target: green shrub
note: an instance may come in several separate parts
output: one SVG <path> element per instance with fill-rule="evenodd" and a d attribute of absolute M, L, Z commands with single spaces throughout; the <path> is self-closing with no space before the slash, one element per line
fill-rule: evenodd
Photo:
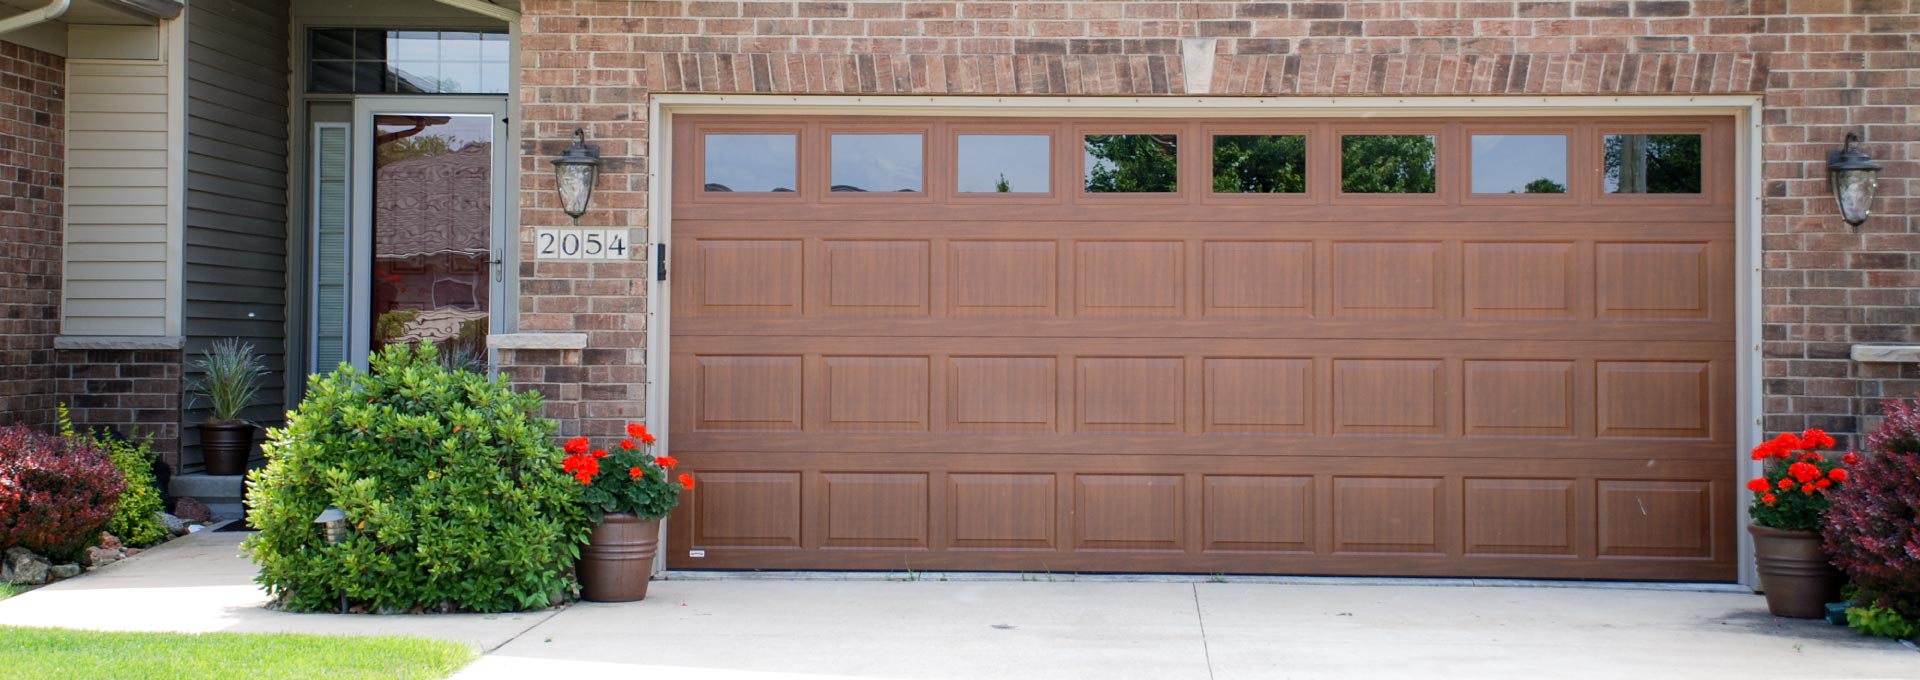
<path fill-rule="evenodd" d="M 337 610 L 343 595 L 355 609 L 378 612 L 449 611 L 507 611 L 549 606 L 577 591 L 570 571 L 589 530 L 578 499 L 577 483 L 562 470 L 562 455 L 551 439 L 556 425 L 537 416 L 543 399 L 537 392 L 515 393 L 503 382 L 443 367 L 432 344 L 389 346 L 370 359 L 371 373 L 345 366 L 315 380 L 284 428 L 270 429 L 264 449 L 269 465 L 250 474 L 248 522 L 260 531 L 243 545 L 260 567 L 258 579 L 283 608 L 302 611 Z M 352 529 L 340 545 L 327 545 L 313 519 L 330 506 L 343 510 Z"/>
<path fill-rule="evenodd" d="M 144 547 L 158 543 L 168 535 L 159 515 L 165 506 L 153 473 L 155 455 L 151 448 L 151 435 L 136 441 L 123 440 L 102 430 L 96 430 L 85 435 L 97 448 L 106 453 L 123 476 L 126 487 L 105 530 L 117 537 L 127 546 Z M 66 406 L 60 403 L 57 407 L 59 428 L 63 436 L 78 437 Z"/>
<path fill-rule="evenodd" d="M 1892 609 L 1872 604 L 1866 604 L 1847 608 L 1848 625 L 1863 635 L 1897 639 L 1914 639 L 1920 632 L 1920 627 Z"/>

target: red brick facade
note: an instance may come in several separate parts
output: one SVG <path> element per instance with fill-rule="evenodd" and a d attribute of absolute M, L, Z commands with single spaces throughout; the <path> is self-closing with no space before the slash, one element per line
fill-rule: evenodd
<path fill-rule="evenodd" d="M 1488 2 L 799 2 L 526 0 L 523 22 L 523 250 L 535 227 L 565 225 L 544 160 L 558 154 L 576 125 L 585 125 L 608 159 L 586 225 L 645 227 L 648 94 L 658 92 L 845 94 L 1155 95 L 1188 93 L 1181 38 L 1215 38 L 1211 95 L 1762 94 L 1765 428 L 1772 431 L 1814 426 L 1854 433 L 1882 398 L 1920 393 L 1920 366 L 1854 363 L 1848 356 L 1850 344 L 1920 342 L 1920 227 L 1915 158 L 1920 149 L 1920 44 L 1920 7 L 1906 0 L 1699 0 Z M 587 332 L 586 352 L 541 352 L 510 371 L 546 386 L 579 380 L 561 403 L 592 432 L 606 432 L 643 412 L 646 266 L 536 262 L 523 251 L 520 330 Z M 1866 151 L 1885 166 L 1874 218 L 1856 230 L 1839 221 L 1825 182 L 1824 157 L 1850 131 L 1861 133 Z"/>
<path fill-rule="evenodd" d="M 86 350 L 59 350 L 53 371 L 57 398 L 71 409 L 73 422 L 83 427 L 108 429 L 127 437 L 152 437 L 154 451 L 174 470 L 183 470 L 179 447 L 184 383 L 182 379 L 183 355 L 179 350 L 90 349 Z"/>
<path fill-rule="evenodd" d="M 65 60 L 61 57 L 0 41 L 0 424 L 22 423 L 45 427 L 53 422 L 55 401 L 54 338 L 59 331 L 64 163 Z"/>

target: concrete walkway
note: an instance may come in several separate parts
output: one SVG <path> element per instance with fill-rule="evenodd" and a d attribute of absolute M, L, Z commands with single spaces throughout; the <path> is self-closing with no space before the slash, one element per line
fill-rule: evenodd
<path fill-rule="evenodd" d="M 671 580 L 656 582 L 647 602 L 624 605 L 579 604 L 553 612 L 511 615 L 389 616 L 297 615 L 265 610 L 249 564 L 236 554 L 240 534 L 200 534 L 82 577 L 0 602 L 0 624 L 132 630 L 409 634 L 463 640 L 488 652 L 457 677 L 636 677 L 746 680 L 848 678 L 1143 678 L 1198 679 L 1371 677 L 1695 677 L 1920 678 L 1920 654 L 1895 642 L 1864 638 L 1821 622 L 1780 620 L 1767 615 L 1761 597 L 1743 593 L 1620 588 L 1293 583 L 1054 581 Z"/>

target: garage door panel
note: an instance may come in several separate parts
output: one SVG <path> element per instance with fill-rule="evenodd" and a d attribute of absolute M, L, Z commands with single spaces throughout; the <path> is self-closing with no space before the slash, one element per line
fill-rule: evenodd
<path fill-rule="evenodd" d="M 1221 572 L 1729 580 L 1735 574 L 1736 256 L 1733 146 L 1707 143 L 1699 195 L 1601 195 L 1603 131 L 1624 129 L 1732 136 L 1731 119 L 1286 120 L 1287 133 L 1309 137 L 1304 194 L 1215 194 L 1206 152 L 1178 157 L 1179 191 L 1134 196 L 1073 191 L 1087 157 L 1073 142 L 1049 146 L 1053 198 L 955 191 L 955 122 L 932 118 L 780 117 L 781 129 L 797 134 L 799 193 L 708 195 L 686 156 L 674 159 L 669 395 L 672 452 L 704 480 L 672 518 L 668 563 L 675 568 Z M 1470 194 L 1467 137 L 1545 125 L 1567 140 L 1566 194 Z M 914 197 L 827 191 L 829 133 L 897 132 L 902 123 L 924 135 L 926 183 Z M 1340 135 L 1436 133 L 1435 192 L 1414 196 L 1340 194 Z M 1202 152 L 1217 121 L 1134 121 Z M 1112 119 L 993 121 L 1059 134 Z M 701 128 L 731 121 L 695 115 L 679 131 L 694 149 Z M 1232 121 L 1256 135 L 1275 121 Z"/>

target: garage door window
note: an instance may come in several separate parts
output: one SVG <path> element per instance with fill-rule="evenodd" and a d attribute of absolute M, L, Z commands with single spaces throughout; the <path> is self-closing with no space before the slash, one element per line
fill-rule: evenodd
<path fill-rule="evenodd" d="M 797 134 L 751 134 L 717 133 L 704 136 L 704 192 L 769 192 L 792 193 L 797 185 Z"/>
<path fill-rule="evenodd" d="M 1084 136 L 1085 160 L 1085 190 L 1089 193 L 1177 193 L 1178 155 L 1178 136 L 1170 134 L 1097 134 Z"/>
<path fill-rule="evenodd" d="M 923 190 L 924 164 L 924 138 L 922 134 L 902 133 L 898 134 L 831 134 L 831 192 L 919 192 Z"/>
<path fill-rule="evenodd" d="M 1394 135 L 1346 135 L 1342 137 L 1342 191 L 1346 193 L 1367 194 L 1431 194 L 1436 192 L 1436 138 L 1432 135 Z"/>
<path fill-rule="evenodd" d="M 1047 193 L 1050 187 L 1052 137 L 1044 134 L 960 134 L 956 144 L 958 157 L 957 190 L 962 193 Z"/>
<path fill-rule="evenodd" d="M 1472 192 L 1478 194 L 1564 194 L 1567 190 L 1567 136 L 1561 135 L 1515 134 L 1472 135 L 1471 148 Z"/>
<path fill-rule="evenodd" d="M 1607 193 L 1626 194 L 1700 194 L 1702 185 L 1701 147 L 1703 137 L 1698 134 L 1607 134 L 1602 137 L 1605 165 L 1604 188 Z"/>
<path fill-rule="evenodd" d="M 1215 135 L 1213 139 L 1213 189 L 1216 194 L 1300 194 L 1306 192 L 1307 139 L 1305 135 Z"/>

